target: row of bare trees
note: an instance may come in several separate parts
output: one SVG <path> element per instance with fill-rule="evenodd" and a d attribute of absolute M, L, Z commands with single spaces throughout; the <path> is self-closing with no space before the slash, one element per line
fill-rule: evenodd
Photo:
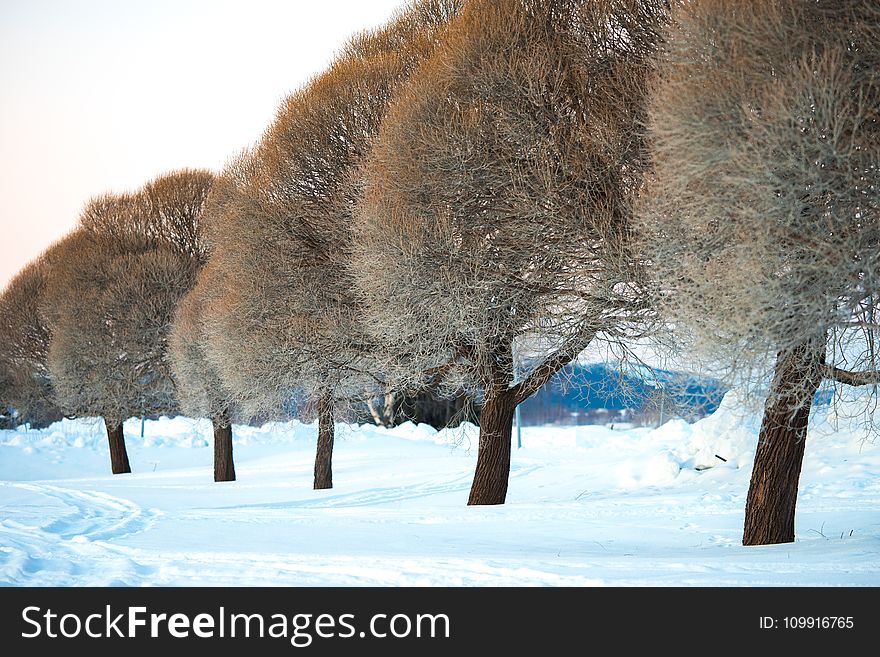
<path fill-rule="evenodd" d="M 301 400 L 319 419 L 313 486 L 331 488 L 334 420 L 346 408 L 383 398 L 390 409 L 401 395 L 464 395 L 481 406 L 479 452 L 468 504 L 501 504 L 507 499 L 513 410 L 588 347 L 603 344 L 625 353 L 631 343 L 671 326 L 678 345 L 740 386 L 772 376 L 746 510 L 745 544 L 792 541 L 798 481 L 811 402 L 823 377 L 855 386 L 880 381 L 873 359 L 874 301 L 880 278 L 878 232 L 880 11 L 869 0 L 679 0 L 413 0 L 383 27 L 352 37 L 326 71 L 289 96 L 257 144 L 232 159 L 219 175 L 189 170 L 163 176 L 135 193 L 97 197 L 85 208 L 78 228 L 18 276 L 5 293 L 0 380 L 2 400 L 26 413 L 104 416 L 115 473 L 129 470 L 121 426 L 125 417 L 182 411 L 214 421 L 216 481 L 235 479 L 230 421 L 237 416 L 273 416 Z"/>
<path fill-rule="evenodd" d="M 221 210 L 212 215 L 216 248 L 216 275 L 225 281 L 220 303 L 206 306 L 205 352 L 232 396 L 251 414 L 270 413 L 296 394 L 302 395 L 318 414 L 319 426 L 313 485 L 317 489 L 332 487 L 332 457 L 334 442 L 334 417 L 339 405 L 380 395 L 390 383 L 373 363 L 383 348 L 367 328 L 357 294 L 356 273 L 349 265 L 353 238 L 353 213 L 362 179 L 360 167 L 395 92 L 436 47 L 460 3 L 456 0 L 431 0 L 416 3 L 395 16 L 387 26 L 352 38 L 329 68 L 283 102 L 273 123 L 253 149 L 234 160 L 225 176 L 229 179 L 229 194 Z M 380 287 L 373 294 L 386 294 Z"/>

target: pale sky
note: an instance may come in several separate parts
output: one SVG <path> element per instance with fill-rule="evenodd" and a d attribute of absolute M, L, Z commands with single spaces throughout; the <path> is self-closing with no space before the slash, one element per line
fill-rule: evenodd
<path fill-rule="evenodd" d="M 282 98 L 326 67 L 345 39 L 356 31 L 383 23 L 404 0 L 0 0 L 0 224 L 3 242 L 0 251 L 0 289 L 24 265 L 74 226 L 80 210 L 89 198 L 102 192 L 132 190 L 160 173 L 182 167 L 221 168 L 229 157 L 256 141 L 271 120 Z"/>

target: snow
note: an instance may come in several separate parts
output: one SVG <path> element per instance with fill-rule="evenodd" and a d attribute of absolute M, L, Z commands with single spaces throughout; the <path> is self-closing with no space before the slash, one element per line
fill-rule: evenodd
<path fill-rule="evenodd" d="M 880 449 L 845 412 L 817 414 L 813 419 L 800 486 L 795 544 L 744 548 L 740 543 L 744 508 L 759 419 L 740 410 L 747 406 L 730 392 L 716 413 L 692 425 L 675 419 L 656 429 L 592 426 L 523 428 L 523 449 L 514 449 L 508 501 L 504 506 L 466 507 L 479 430 L 471 425 L 438 432 L 425 425 L 406 424 L 394 429 L 337 424 L 333 490 L 313 491 L 311 485 L 316 426 L 297 422 L 234 427 L 237 482 L 213 483 L 210 423 L 183 418 L 148 421 L 141 440 L 139 419 L 125 424 L 133 475 L 111 476 L 103 424 L 94 420 L 63 421 L 43 430 L 0 431 L 0 584 L 18 586 L 196 585 L 553 586 L 880 586 Z"/>

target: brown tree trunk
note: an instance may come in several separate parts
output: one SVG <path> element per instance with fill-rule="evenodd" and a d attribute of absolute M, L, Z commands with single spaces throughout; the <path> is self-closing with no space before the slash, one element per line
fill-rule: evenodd
<path fill-rule="evenodd" d="M 236 481 L 233 456 L 232 429 L 228 414 L 224 411 L 212 419 L 214 438 L 214 482 Z"/>
<path fill-rule="evenodd" d="M 746 504 L 743 545 L 760 545 L 793 542 L 795 513 L 798 485 L 804 454 L 809 415 L 814 395 L 821 381 L 821 368 L 824 363 L 824 342 L 806 342 L 790 350 L 780 352 L 777 356 L 774 378 L 765 407 Z"/>
<path fill-rule="evenodd" d="M 130 473 L 131 471 L 125 443 L 122 423 L 116 423 L 105 418 L 104 420 L 108 439 L 110 453 L 112 474 L 117 474 Z"/>
<path fill-rule="evenodd" d="M 318 436 L 314 472 L 314 490 L 332 488 L 332 458 L 334 442 L 334 431 L 333 402 L 331 394 L 326 393 L 318 400 L 318 417 L 319 421 Z"/>
<path fill-rule="evenodd" d="M 516 405 L 516 395 L 505 391 L 485 399 L 480 415 L 479 449 L 476 469 L 467 505 L 489 505 L 504 504 L 507 492 L 510 468 L 512 424 Z"/>

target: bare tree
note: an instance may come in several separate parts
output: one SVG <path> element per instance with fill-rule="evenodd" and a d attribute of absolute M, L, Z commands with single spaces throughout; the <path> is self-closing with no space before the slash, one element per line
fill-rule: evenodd
<path fill-rule="evenodd" d="M 61 418 L 62 414 L 55 402 L 47 360 L 50 337 L 49 330 L 38 311 L 39 306 L 47 280 L 49 266 L 43 256 L 28 265 L 12 279 L 0 296 L 0 410 L 13 409 L 17 413 L 16 422 L 27 423 L 37 427 L 46 425 Z"/>
<path fill-rule="evenodd" d="M 169 354 L 182 410 L 193 417 L 208 417 L 212 419 L 214 439 L 214 481 L 235 481 L 232 436 L 232 415 L 228 393 L 224 386 L 218 373 L 207 357 L 208 333 L 206 322 L 210 316 L 206 308 L 211 304 L 222 303 L 222 281 L 218 279 L 213 261 L 209 260 L 206 266 L 199 272 L 195 286 L 181 301 L 176 310 L 169 340 Z M 225 312 L 222 308 L 216 308 L 215 312 Z"/>
<path fill-rule="evenodd" d="M 182 410 L 193 417 L 208 417 L 212 420 L 214 447 L 214 481 L 235 481 L 232 433 L 232 423 L 238 410 L 214 363 L 208 356 L 211 344 L 229 339 L 223 330 L 217 331 L 216 326 L 229 312 L 223 301 L 226 287 L 222 262 L 225 255 L 223 241 L 225 236 L 216 230 L 217 218 L 238 208 L 240 199 L 239 186 L 245 178 L 246 169 L 238 169 L 237 164 L 246 162 L 246 156 L 232 159 L 223 174 L 214 179 L 210 192 L 198 217 L 195 233 L 185 224 L 171 233 L 191 236 L 192 253 L 202 265 L 198 273 L 195 285 L 180 302 L 176 310 L 169 338 L 168 354 L 177 389 L 177 394 Z M 192 184 L 172 185 L 172 190 L 164 198 L 179 198 L 181 202 L 170 205 L 171 209 L 180 206 L 198 209 L 192 194 Z M 155 194 L 159 186 L 153 185 L 151 192 Z"/>
<path fill-rule="evenodd" d="M 356 212 L 354 265 L 371 326 L 379 333 L 378 342 L 396 345 L 388 367 L 411 385 L 445 385 L 451 390 L 465 389 L 481 400 L 479 455 L 468 504 L 504 503 L 508 487 L 512 419 L 516 408 L 596 339 L 616 342 L 638 327 L 649 313 L 641 288 L 642 270 L 629 249 L 633 198 L 646 162 L 641 134 L 649 62 L 668 12 L 663 0 L 591 1 L 472 0 L 452 23 L 446 41 L 396 95 L 364 168 L 365 187 Z"/>
<path fill-rule="evenodd" d="M 458 10 L 459 0 L 419 0 L 402 9 L 383 29 L 358 35 L 349 42 L 327 71 L 287 98 L 256 148 L 233 161 L 226 177 L 233 181 L 224 211 L 217 214 L 215 259 L 224 281 L 223 312 L 209 312 L 208 360 L 216 363 L 224 381 L 240 403 L 253 414 L 284 406 L 294 397 L 303 393 L 317 410 L 319 424 L 313 487 L 331 488 L 335 409 L 381 383 L 365 362 L 375 347 L 361 324 L 354 282 L 346 266 L 351 240 L 351 213 L 359 183 L 359 166 L 382 119 L 393 91 L 432 50 L 449 19 Z"/>
<path fill-rule="evenodd" d="M 173 312 L 182 296 L 192 287 L 199 264 L 191 237 L 197 235 L 198 211 L 193 211 L 189 201 L 175 205 L 181 199 L 193 199 L 189 191 L 181 192 L 179 187 L 196 188 L 204 201 L 214 177 L 206 171 L 184 171 L 156 180 L 137 193 L 100 196 L 88 204 L 81 215 L 79 228 L 59 245 L 54 257 L 41 309 L 52 331 L 48 361 L 58 401 L 66 413 L 84 416 L 103 416 L 107 429 L 113 473 L 131 472 L 121 424 L 129 417 L 173 412 L 177 409 L 174 385 L 166 356 L 167 340 Z M 170 225 L 186 226 L 187 222 L 194 225 L 177 231 L 163 230 Z"/>
<path fill-rule="evenodd" d="M 743 544 L 793 542 L 796 497 L 811 404 L 823 377 L 852 386 L 880 381 L 873 355 L 874 307 L 880 284 L 880 85 L 880 8 L 866 0 L 773 0 L 751 3 L 713 0 L 687 2 L 672 26 L 651 97 L 649 129 L 655 172 L 644 194 L 643 217 L 649 253 L 663 293 L 661 303 L 678 329 L 691 334 L 696 351 L 721 367 L 732 384 L 771 380 L 747 502 Z M 869 371 L 848 371 L 854 365 Z"/>

